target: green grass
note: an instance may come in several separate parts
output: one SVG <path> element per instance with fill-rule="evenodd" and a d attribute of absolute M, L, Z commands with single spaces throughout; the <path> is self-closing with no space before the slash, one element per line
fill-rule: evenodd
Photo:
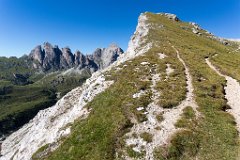
<path fill-rule="evenodd" d="M 19 58 L 13 57 L 8 58 L 4 57 L 0 57 L 0 80 L 2 79 L 13 80 L 13 73 L 19 73 L 24 75 L 27 74 L 31 75 L 31 74 L 33 71 L 29 65 L 27 58 L 27 57 L 22 56 L 24 57 Z"/>
<path fill-rule="evenodd" d="M 107 73 L 109 80 L 114 80 L 115 82 L 111 87 L 104 92 L 100 94 L 90 103 L 86 107 L 93 109 L 87 119 L 76 121 L 73 126 L 71 135 L 64 140 L 61 146 L 47 157 L 45 159 L 57 160 L 66 159 L 116 159 L 116 152 L 119 156 L 127 152 L 130 156 L 135 157 L 139 156 L 134 152 L 130 146 L 125 146 L 124 136 L 132 126 L 131 119 L 137 119 L 140 123 L 146 119 L 143 114 L 145 110 L 137 112 L 136 108 L 141 107 L 146 107 L 151 101 L 151 93 L 138 99 L 133 99 L 132 95 L 136 93 L 141 89 L 145 90 L 149 90 L 151 84 L 149 71 L 152 66 L 157 63 L 156 72 L 160 74 L 162 79 L 157 85 L 156 88 L 161 94 L 159 101 L 160 105 L 165 108 L 170 108 L 175 107 L 185 98 L 186 90 L 186 84 L 183 65 L 177 59 L 176 54 L 170 45 L 174 45 L 179 51 L 182 58 L 188 67 L 193 78 L 194 94 L 199 107 L 198 109 L 201 115 L 200 119 L 196 120 L 195 119 L 193 110 L 188 107 L 184 110 L 180 127 L 184 127 L 184 130 L 177 132 L 171 139 L 169 145 L 157 148 L 155 152 L 156 159 L 169 159 L 173 160 L 182 159 L 195 159 L 204 160 L 209 159 L 220 160 L 225 159 L 230 160 L 239 158 L 238 153 L 239 148 L 238 135 L 233 117 L 225 112 L 226 104 L 223 87 L 226 83 L 224 79 L 211 70 L 205 62 L 205 58 L 218 53 L 219 56 L 213 58 L 214 63 L 225 73 L 234 77 L 240 81 L 238 62 L 240 58 L 238 55 L 231 56 L 229 52 L 235 48 L 229 46 L 225 46 L 215 40 L 209 39 L 205 33 L 201 36 L 197 36 L 191 32 L 191 27 L 188 23 L 180 22 L 175 22 L 162 16 L 146 13 L 152 26 L 164 25 L 163 29 L 157 29 L 151 28 L 147 37 L 147 42 L 154 42 L 154 47 L 148 51 L 145 55 L 135 58 L 132 62 L 126 62 L 118 67 L 122 67 L 125 63 L 128 68 L 117 71 L 114 69 Z M 166 63 L 170 63 L 174 69 L 174 73 L 170 75 L 169 79 L 164 82 Z M 165 53 L 168 57 L 163 60 L 158 60 L 158 53 Z M 144 61 L 148 61 L 151 65 L 145 66 L 139 64 Z M 134 71 L 138 67 L 140 71 Z M 189 29 L 182 29 L 183 26 Z M 232 60 L 234 63 L 230 65 Z"/>
<path fill-rule="evenodd" d="M 49 144 L 47 144 L 45 145 L 38 149 L 39 150 L 35 153 L 34 154 L 32 157 L 33 160 L 42 159 L 44 159 L 42 158 L 46 155 L 44 154 L 49 147 L 50 147 Z"/>
<path fill-rule="evenodd" d="M 211 62 L 220 69 L 222 73 L 230 76 L 237 79 L 238 80 L 240 80 L 240 72 L 239 74 L 240 68 L 239 64 L 240 62 L 240 52 L 236 53 L 222 54 L 219 54 L 213 58 L 211 58 Z M 222 52 L 224 52 L 223 50 Z"/>
<path fill-rule="evenodd" d="M 158 61 L 158 64 L 160 64 L 158 68 L 159 71 L 163 71 L 159 73 L 161 73 L 162 81 L 158 81 L 156 88 L 162 93 L 160 97 L 159 102 L 158 104 L 164 108 L 172 108 L 178 105 L 183 100 L 184 100 L 186 93 L 186 80 L 184 72 L 184 67 L 181 62 L 177 59 L 175 51 L 171 48 L 171 46 L 167 44 L 165 47 L 169 49 L 163 50 L 157 47 L 158 52 L 162 52 L 168 56 L 167 58 Z M 174 72 L 170 75 L 169 75 L 168 79 L 165 79 L 166 75 L 166 65 L 167 63 L 171 64 L 171 66 L 174 70 Z"/>
<path fill-rule="evenodd" d="M 153 142 L 152 141 L 153 136 L 150 134 L 146 132 L 142 133 L 141 132 L 140 136 L 143 140 L 149 143 Z"/>
<path fill-rule="evenodd" d="M 192 121 L 197 119 L 193 119 L 195 118 L 195 113 L 193 109 L 191 109 L 193 108 L 189 106 L 185 108 L 184 108 L 182 116 L 181 114 L 181 119 L 179 119 L 175 125 L 176 127 L 180 128 L 191 127 L 188 125 L 193 125 L 194 123 Z"/>
<path fill-rule="evenodd" d="M 134 118 L 138 119 L 138 116 L 142 114 L 135 109 L 139 106 L 146 106 L 149 102 L 150 97 L 147 95 L 141 98 L 137 99 L 133 99 L 132 95 L 137 92 L 141 89 L 147 89 L 151 86 L 149 82 L 140 81 L 142 77 L 143 78 L 149 73 L 143 72 L 145 67 L 140 65 L 141 59 L 139 58 L 133 63 L 125 63 L 132 69 L 126 70 L 121 70 L 118 72 L 112 71 L 108 73 L 112 75 L 108 78 L 117 81 L 108 89 L 103 93 L 99 95 L 89 104 L 86 106 L 94 109 L 86 120 L 81 120 L 75 123 L 73 128 L 71 136 L 64 141 L 63 145 L 47 159 L 99 159 L 101 156 L 101 159 L 113 159 L 115 156 L 115 151 L 124 147 L 123 138 L 124 133 L 126 133 L 132 125 L 129 119 L 134 117 Z M 142 67 L 141 74 L 136 74 L 133 69 L 137 66 Z M 131 78 L 126 75 L 132 75 Z"/>
<path fill-rule="evenodd" d="M 36 81 L 35 83 L 22 86 L 16 85 L 10 80 L 4 79 L 0 81 L 0 136 L 3 134 L 8 134 L 8 133 L 17 129 L 26 123 L 35 116 L 38 112 L 40 110 L 50 107 L 55 104 L 57 100 L 56 93 L 60 93 L 61 98 L 63 96 L 74 88 L 81 85 L 89 76 L 88 74 L 76 75 L 72 75 L 62 76 L 60 72 L 55 72 L 46 76 L 42 78 L 42 75 L 35 74 L 30 77 Z M 53 84 L 53 82 L 57 81 L 59 76 L 64 80 L 60 83 Z"/>
<path fill-rule="evenodd" d="M 127 69 L 123 69 L 118 71 L 114 69 L 106 73 L 108 80 L 113 80 L 116 82 L 108 89 L 99 95 L 89 104 L 86 106 L 93 108 L 89 116 L 86 120 L 80 120 L 74 123 L 74 127 L 72 129 L 72 134 L 63 143 L 60 147 L 47 158 L 52 160 L 57 159 L 112 159 L 116 158 L 116 151 L 121 157 L 122 152 L 126 152 L 133 156 L 136 156 L 132 149 L 125 145 L 124 136 L 132 126 L 131 119 L 137 119 L 139 123 L 146 120 L 145 113 L 144 115 L 145 110 L 137 111 L 138 106 L 146 108 L 151 101 L 151 92 L 149 92 L 137 99 L 133 99 L 132 95 L 142 90 L 148 91 L 150 89 L 151 81 L 150 70 L 154 64 L 158 64 L 156 72 L 165 75 L 166 62 L 170 61 L 179 69 L 178 73 L 172 75 L 173 78 L 183 79 L 183 88 L 176 80 L 165 82 L 175 86 L 174 90 L 176 91 L 175 97 L 183 97 L 186 91 L 185 86 L 184 70 L 182 64 L 178 62 L 176 58 L 172 61 L 170 57 L 167 61 L 159 60 L 157 52 L 164 52 L 160 49 L 154 48 L 145 55 L 136 58 L 130 62 L 127 62 L 119 66 L 120 68 L 127 64 Z M 151 136 L 142 135 L 147 141 L 151 142 Z M 146 66 L 140 64 L 145 61 L 150 62 L 150 65 Z M 168 90 L 161 90 L 159 87 L 155 88 L 164 93 Z M 137 72 L 133 70 L 136 68 L 140 68 Z M 178 98 L 177 105 L 182 98 Z M 171 96 L 173 95 L 167 94 Z"/>
<path fill-rule="evenodd" d="M 137 152 L 132 149 L 133 146 L 129 146 L 128 148 L 127 146 L 127 152 L 130 158 L 131 157 L 136 159 L 140 158 L 144 158 L 143 157 L 145 153 L 141 153 Z"/>
<path fill-rule="evenodd" d="M 193 77 L 193 83 L 195 90 L 196 100 L 199 106 L 199 110 L 203 117 L 196 126 L 189 136 L 192 137 L 196 137 L 197 143 L 193 141 L 193 144 L 199 144 L 200 148 L 197 148 L 197 154 L 198 159 L 236 159 L 238 155 L 239 144 L 238 143 L 238 134 L 235 126 L 233 117 L 222 110 L 226 105 L 226 101 L 224 98 L 223 86 L 225 85 L 225 80 L 209 68 L 205 62 L 205 57 L 218 53 L 220 57 L 227 54 L 226 50 L 231 50 L 231 47 L 225 46 L 214 40 L 209 39 L 205 36 L 197 36 L 190 32 L 179 29 L 179 25 L 189 25 L 185 23 L 176 23 L 159 16 L 149 14 L 152 21 L 160 24 L 163 23 L 169 29 L 152 34 L 151 37 L 153 41 L 160 38 L 158 36 L 167 37 L 165 41 L 168 41 L 176 47 L 180 52 L 181 56 L 188 66 Z M 181 155 L 189 157 L 194 156 L 190 153 L 195 153 L 196 148 L 193 146 L 193 152 L 184 149 L 181 151 Z M 185 133 L 180 133 L 175 135 L 179 137 L 182 147 L 186 147 L 191 150 L 185 142 L 181 140 L 181 136 L 185 137 Z M 173 147 L 177 147 L 178 145 L 172 142 Z M 176 159 L 180 159 L 180 154 L 174 158 Z M 233 69 L 237 71 L 237 68 Z M 225 62 L 221 62 L 220 64 Z M 193 128 L 189 129 L 193 130 Z"/>
<path fill-rule="evenodd" d="M 39 110 L 46 108 L 52 105 L 56 102 L 55 92 L 49 89 L 45 88 L 30 86 L 9 86 L 5 87 L 2 87 L 0 90 L 2 90 L 2 94 L 0 94 L 0 127 L 1 133 L 8 133 L 8 132 L 16 129 L 21 126 L 27 122 L 36 115 Z"/>
<path fill-rule="evenodd" d="M 200 147 L 199 139 L 198 135 L 197 135 L 191 131 L 187 130 L 183 131 L 181 131 L 174 135 L 171 140 L 170 145 L 168 148 L 160 148 L 156 149 L 154 153 L 155 159 L 164 160 L 187 160 L 196 159 L 193 157 L 196 157 L 198 153 L 198 151 Z"/>

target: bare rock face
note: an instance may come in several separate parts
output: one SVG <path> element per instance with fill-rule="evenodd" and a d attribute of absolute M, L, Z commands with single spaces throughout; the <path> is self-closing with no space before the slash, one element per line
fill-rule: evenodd
<path fill-rule="evenodd" d="M 61 63 L 62 61 L 61 65 L 63 68 L 72 67 L 74 66 L 74 55 L 72 53 L 70 48 L 66 47 L 62 49 Z"/>
<path fill-rule="evenodd" d="M 103 49 L 97 48 L 94 52 L 92 56 L 93 61 L 95 62 L 98 68 L 101 68 L 102 66 L 102 58 L 101 60 Z"/>
<path fill-rule="evenodd" d="M 116 45 L 110 45 L 108 48 L 96 49 L 93 54 L 87 55 L 82 54 L 80 51 L 76 51 L 75 55 L 72 53 L 70 48 L 68 47 L 62 48 L 61 50 L 56 46 L 52 46 L 49 42 L 45 42 L 43 46 L 39 45 L 32 50 L 29 56 L 33 63 L 33 68 L 38 69 L 40 69 L 44 71 L 51 71 L 62 70 L 72 68 L 76 68 L 80 69 L 87 68 L 91 70 L 92 72 L 105 68 L 115 61 L 116 61 L 118 57 L 122 54 L 123 54 L 123 50 L 119 47 Z"/>
<path fill-rule="evenodd" d="M 102 57 L 101 57 L 103 64 L 102 63 L 102 68 L 105 68 L 117 60 L 118 57 L 123 54 L 123 50 L 116 45 L 114 44 L 111 45 L 107 48 L 103 49 Z"/>
<path fill-rule="evenodd" d="M 46 42 L 45 44 L 44 42 L 44 48 L 45 56 L 43 62 L 43 68 L 46 70 L 55 69 L 59 69 L 60 65 L 60 57 L 62 53 L 60 49 L 56 46 L 53 47 L 50 43 Z"/>
<path fill-rule="evenodd" d="M 31 52 L 29 56 L 30 58 L 35 60 L 35 63 L 34 68 L 38 68 L 38 66 L 43 64 L 43 60 L 45 56 L 45 54 L 42 49 L 41 45 L 39 45 L 35 47 Z"/>
<path fill-rule="evenodd" d="M 74 62 L 75 66 L 78 66 L 79 68 L 83 68 L 86 62 L 86 58 L 80 51 L 76 51 L 76 53 L 74 55 Z"/>
<path fill-rule="evenodd" d="M 105 68 L 111 64 L 115 61 L 116 61 L 118 57 L 122 54 L 123 54 L 123 50 L 116 45 L 114 44 L 111 45 L 107 48 L 99 49 L 101 48 L 96 49 L 94 53 L 93 54 L 93 59 L 94 61 L 97 65 L 99 69 L 101 69 Z"/>

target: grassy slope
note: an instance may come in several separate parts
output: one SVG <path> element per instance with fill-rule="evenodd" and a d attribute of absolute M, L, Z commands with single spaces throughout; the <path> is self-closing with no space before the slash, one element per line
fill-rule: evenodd
<path fill-rule="evenodd" d="M 54 104 L 56 101 L 55 93 L 51 90 L 44 88 L 33 86 L 7 86 L 9 87 L 5 87 L 6 92 L 4 95 L 0 95 L 0 129 L 2 133 L 6 133 L 19 127 L 29 121 L 38 111 Z"/>
<path fill-rule="evenodd" d="M 149 81 L 140 81 L 149 76 L 150 67 L 143 67 L 140 63 L 144 61 L 148 61 L 152 64 L 161 63 L 162 67 L 166 65 L 162 62 L 156 62 L 158 56 L 156 51 L 152 51 L 144 57 L 138 57 L 131 62 L 127 62 L 127 69 L 124 69 L 116 73 L 111 73 L 110 79 L 113 79 L 117 82 L 106 91 L 95 98 L 88 106 L 93 108 L 93 111 L 87 119 L 82 121 L 76 122 L 72 130 L 73 134 L 65 140 L 62 146 L 53 154 L 47 158 L 52 159 L 114 159 L 116 150 L 120 155 L 122 151 L 128 150 L 124 145 L 124 133 L 126 133 L 132 125 L 130 121 L 133 117 L 140 121 L 144 121 L 145 115 L 143 114 L 144 110 L 140 111 L 135 110 L 140 106 L 147 107 L 150 101 L 150 97 L 151 93 L 138 99 L 133 99 L 132 95 L 142 89 L 146 90 L 149 89 L 150 85 Z M 141 68 L 137 74 L 134 70 L 134 68 Z M 179 97 L 185 96 L 184 95 L 175 95 Z M 176 91 L 181 88 L 175 87 Z"/>
<path fill-rule="evenodd" d="M 212 59 L 212 63 L 218 67 L 222 72 L 222 73 L 230 76 L 238 80 L 240 80 L 240 71 L 239 73 L 240 67 L 240 51 L 236 52 L 234 52 L 228 53 L 228 51 L 220 49 L 215 52 L 218 53 L 225 52 L 229 54 L 218 54 L 218 55 L 213 57 Z"/>
<path fill-rule="evenodd" d="M 27 55 L 19 58 L 13 57 L 8 58 L 4 57 L 0 57 L 0 136 L 16 129 L 20 127 L 31 119 L 37 114 L 39 110 L 52 106 L 56 101 L 56 93 L 61 92 L 60 96 L 64 96 L 68 92 L 74 88 L 82 84 L 90 75 L 85 71 L 81 76 L 78 74 L 73 74 L 65 76 L 60 75 L 60 72 L 55 72 L 51 74 L 44 76 L 44 74 L 38 74 L 35 70 L 31 69 L 29 61 Z M 19 85 L 15 85 L 14 80 L 13 73 L 18 73 L 29 77 L 29 80 L 35 83 L 22 86 Z M 52 83 L 57 81 L 59 76 L 64 80 L 60 83 L 54 84 Z"/>
<path fill-rule="evenodd" d="M 57 92 L 61 92 L 61 96 L 64 96 L 68 92 L 74 88 L 82 84 L 90 75 L 84 75 L 78 76 L 80 75 L 63 76 L 64 80 L 62 83 L 53 86 L 52 83 L 55 79 L 56 80 L 59 73 L 55 73 L 44 77 L 43 79 L 41 75 L 38 76 L 38 78 L 34 75 L 29 78 L 38 79 L 35 83 L 23 86 L 14 85 L 11 81 L 7 80 L 0 80 L 0 136 L 3 132 L 5 134 L 18 128 L 25 124 L 37 114 L 39 110 L 44 109 L 51 106 L 55 104 L 56 100 L 57 100 L 56 95 Z M 19 73 L 24 73 L 23 71 Z"/>
<path fill-rule="evenodd" d="M 167 156 L 168 159 L 191 159 L 196 156 L 200 159 L 234 159 L 237 157 L 238 145 L 238 135 L 234 123 L 234 118 L 222 110 L 227 105 L 224 96 L 223 87 L 225 84 L 224 78 L 220 77 L 209 68 L 205 62 L 205 57 L 206 57 L 219 51 L 222 51 L 218 53 L 222 55 L 228 54 L 223 50 L 228 48 L 215 41 L 209 39 L 204 36 L 199 37 L 190 32 L 180 29 L 180 26 L 189 26 L 188 24 L 171 22 L 168 22 L 161 17 L 152 14 L 151 20 L 157 23 L 164 23 L 169 27 L 167 32 L 161 33 L 161 35 L 165 34 L 169 36 L 168 41 L 180 50 L 181 55 L 187 64 L 193 77 L 196 97 L 196 100 L 201 109 L 199 109 L 204 116 L 196 126 L 189 128 L 192 134 L 180 132 L 171 143 L 176 144 L 177 141 L 178 146 L 172 149 Z M 190 152 L 193 150 L 197 150 L 197 152 Z M 196 144 L 194 148 L 191 144 Z"/>
<path fill-rule="evenodd" d="M 72 129 L 72 133 L 54 153 L 42 158 L 47 159 L 114 159 L 117 151 L 120 154 L 126 151 L 133 156 L 141 156 L 134 153 L 125 146 L 124 141 L 124 134 L 128 131 L 131 126 L 130 119 L 135 118 L 142 122 L 145 118 L 141 112 L 136 111 L 137 106 L 145 106 L 151 101 L 149 97 L 151 93 L 139 99 L 132 99 L 132 95 L 142 89 L 149 89 L 150 84 L 140 80 L 149 76 L 149 67 L 141 68 L 140 62 L 147 61 L 153 64 L 158 63 L 158 71 L 161 75 L 165 75 L 164 71 L 166 67 L 165 63 L 172 63 L 176 71 L 168 82 L 159 82 L 157 89 L 161 92 L 162 98 L 167 101 L 160 100 L 159 103 L 172 104 L 167 106 L 174 106 L 182 100 L 186 91 L 185 86 L 183 73 L 183 67 L 176 58 L 176 55 L 169 42 L 179 50 L 182 57 L 188 66 L 193 77 L 196 99 L 202 116 L 200 120 L 192 120 L 185 126 L 185 130 L 174 135 L 169 146 L 165 148 L 160 148 L 156 153 L 156 159 L 194 159 L 196 156 L 199 159 L 236 159 L 239 147 L 238 142 L 238 134 L 236 130 L 233 117 L 224 111 L 226 104 L 223 88 L 225 84 L 225 80 L 209 68 L 205 62 L 205 57 L 218 53 L 220 55 L 214 58 L 214 63 L 225 72 L 240 80 L 238 67 L 237 66 L 239 56 L 225 52 L 235 48 L 224 46 L 217 41 L 211 40 L 204 35 L 199 37 L 191 32 L 190 25 L 182 22 L 177 23 L 161 16 L 148 13 L 147 15 L 150 19 L 150 23 L 155 26 L 163 24 L 165 28 L 158 30 L 151 29 L 148 37 L 148 41 L 152 41 L 156 46 L 151 49 L 145 56 L 135 58 L 132 62 L 125 62 L 128 66 L 124 69 L 117 72 L 113 71 L 105 73 L 110 75 L 109 79 L 115 80 L 115 84 L 94 99 L 87 107 L 94 108 L 87 119 L 75 122 Z M 162 52 L 169 56 L 167 60 L 159 61 L 157 55 L 159 52 Z M 227 59 L 235 61 L 236 65 L 229 66 L 225 63 Z M 189 27 L 189 30 L 181 29 L 181 26 Z M 174 92 L 177 99 L 171 100 Z M 140 68 L 139 72 L 133 71 L 136 67 Z M 169 86 L 172 90 L 166 90 Z"/>
<path fill-rule="evenodd" d="M 184 72 L 184 68 L 180 62 L 177 59 L 173 49 L 168 49 L 170 48 L 169 44 L 164 44 L 166 49 L 159 47 L 153 47 L 148 53 L 143 56 L 138 57 L 121 65 L 122 70 L 118 71 L 114 69 L 110 72 L 106 74 L 108 78 L 115 81 L 113 85 L 103 93 L 97 96 L 87 107 L 94 108 L 86 120 L 76 121 L 72 129 L 72 133 L 55 152 L 44 158 L 53 159 L 114 159 L 117 151 L 120 156 L 124 151 L 135 156 L 140 156 L 124 145 L 124 139 L 127 138 L 123 135 L 132 127 L 131 119 L 135 119 L 140 122 L 145 120 L 146 118 L 144 114 L 145 110 L 139 111 L 135 110 L 140 106 L 146 108 L 151 101 L 150 97 L 152 93 L 150 92 L 138 99 L 133 99 L 132 95 L 140 90 L 149 90 L 150 86 L 150 70 L 154 64 L 158 64 L 156 68 L 157 72 L 161 74 L 161 77 L 165 77 L 166 63 L 171 63 L 173 68 L 175 68 L 175 73 L 171 75 L 167 81 L 162 80 L 158 85 L 156 89 L 162 92 L 164 101 L 159 101 L 165 104 L 166 107 L 173 107 L 179 103 L 185 96 L 186 91 L 185 87 L 186 85 Z M 158 53 L 164 53 L 169 57 L 160 61 Z M 140 64 L 145 61 L 146 61 L 152 64 L 149 66 L 144 66 Z M 168 100 L 174 97 L 173 102 Z M 138 72 L 133 70 L 139 68 Z M 35 159 L 40 158 L 35 156 Z M 171 90 L 167 89 L 169 86 Z M 124 65 L 128 65 L 125 68 Z"/>
<path fill-rule="evenodd" d="M 18 58 L 14 57 L 7 58 L 5 57 L 0 57 L 0 80 L 3 79 L 12 80 L 13 76 L 13 73 L 19 73 L 24 74 L 31 73 L 31 71 L 28 66 L 26 62 L 27 62 L 27 58 L 25 57 Z"/>

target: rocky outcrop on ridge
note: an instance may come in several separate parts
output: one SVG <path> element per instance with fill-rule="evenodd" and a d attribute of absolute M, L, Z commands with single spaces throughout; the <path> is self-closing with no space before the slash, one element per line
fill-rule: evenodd
<path fill-rule="evenodd" d="M 159 13 L 157 14 L 162 15 L 168 18 L 169 19 L 176 21 L 180 21 L 180 20 L 177 16 L 177 15 L 169 13 Z"/>

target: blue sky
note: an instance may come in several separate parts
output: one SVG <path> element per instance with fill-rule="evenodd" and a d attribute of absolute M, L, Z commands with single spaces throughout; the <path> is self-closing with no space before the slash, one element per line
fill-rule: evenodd
<path fill-rule="evenodd" d="M 219 36 L 229 38 L 240 38 L 240 0 L 153 0 L 0 0 L 0 56 L 20 56 L 24 54 L 28 54 L 36 45 L 41 44 L 46 41 L 61 47 L 69 46 L 73 52 L 78 49 L 84 53 L 91 53 L 96 47 L 106 47 L 113 42 L 116 43 L 125 50 L 131 35 L 134 31 L 137 23 L 137 18 L 141 12 L 149 11 L 154 12 L 168 12 L 176 14 L 184 21 L 194 21 L 201 25 L 202 27 Z"/>

